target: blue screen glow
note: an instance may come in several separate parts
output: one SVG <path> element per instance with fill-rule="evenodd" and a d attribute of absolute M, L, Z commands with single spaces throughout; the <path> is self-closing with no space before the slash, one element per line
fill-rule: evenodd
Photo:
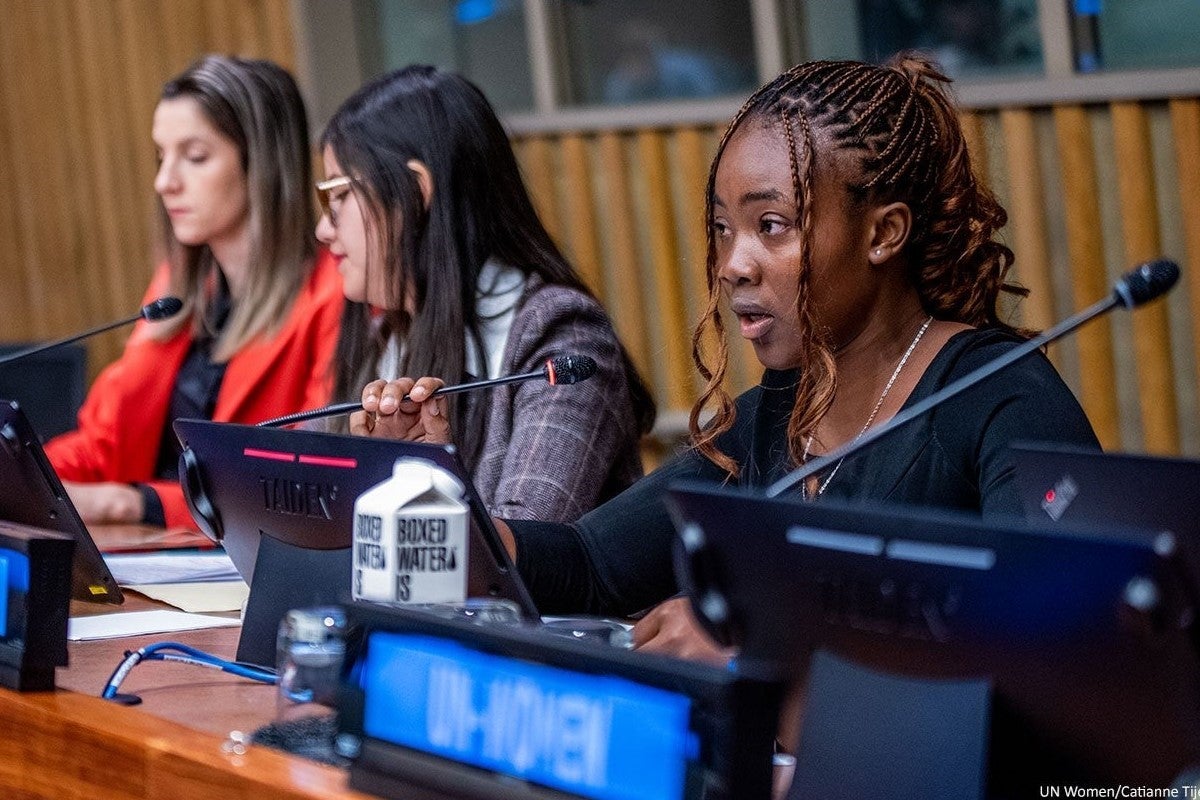
<path fill-rule="evenodd" d="M 687 763 L 697 748 L 689 725 L 691 701 L 688 697 L 619 678 L 585 674 L 476 651 L 455 642 L 428 636 L 379 632 L 371 635 L 361 680 L 365 694 L 364 730 L 371 737 L 598 800 L 677 800 L 682 797 Z"/>
<path fill-rule="evenodd" d="M 487 21 L 495 15 L 497 10 L 495 0 L 459 0 L 455 7 L 455 21 L 460 25 L 469 25 Z"/>
<path fill-rule="evenodd" d="M 9 592 L 16 591 L 27 595 L 29 587 L 29 560 L 25 554 L 5 548 L 0 548 L 0 612 L 0 637 L 7 637 L 8 605 Z"/>
<path fill-rule="evenodd" d="M 7 629 L 8 605 L 8 584 L 9 562 L 4 550 L 0 550 L 0 587 L 4 587 L 4 591 L 0 592 L 0 638 L 7 637 L 8 633 Z"/>

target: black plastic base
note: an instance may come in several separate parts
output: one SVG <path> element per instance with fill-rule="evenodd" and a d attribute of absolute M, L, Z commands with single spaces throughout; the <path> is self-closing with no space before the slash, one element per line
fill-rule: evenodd
<path fill-rule="evenodd" d="M 55 689 L 55 673 L 53 668 L 45 669 L 26 668 L 20 669 L 0 664 L 0 686 L 19 691 L 51 691 Z"/>

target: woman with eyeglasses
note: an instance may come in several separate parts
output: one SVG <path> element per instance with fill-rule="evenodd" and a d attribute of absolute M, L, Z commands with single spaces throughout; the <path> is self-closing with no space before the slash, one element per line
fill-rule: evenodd
<path fill-rule="evenodd" d="M 455 444 L 492 514 L 513 518 L 569 521 L 620 491 L 641 475 L 639 440 L 654 421 L 654 404 L 602 309 L 557 248 L 538 219 L 522 181 L 508 138 L 486 97 L 462 76 L 427 66 L 410 66 L 369 83 L 346 101 L 330 121 L 321 142 L 326 178 L 319 186 L 327 207 L 316 233 L 338 260 L 348 301 L 338 344 L 336 394 L 340 400 L 383 397 L 372 414 L 353 414 L 348 427 L 355 434 Z M 575 354 L 590 357 L 597 363 L 596 375 L 578 385 L 554 387 L 538 380 L 423 403 L 399 402 L 415 383 L 409 376 L 437 376 L 447 384 L 535 371 L 552 357 Z"/>
<path fill-rule="evenodd" d="M 98 376 L 78 416 L 78 429 L 48 442 L 46 452 L 85 521 L 192 526 L 176 474 L 180 447 L 170 425 L 176 418 L 191 417 L 247 424 L 327 403 L 332 383 L 329 368 L 341 311 L 341 280 L 328 253 L 318 254 L 312 231 L 311 159 L 304 105 L 293 78 L 278 65 L 265 61 L 208 55 L 165 84 L 153 118 L 152 137 L 159 161 L 154 187 L 158 196 L 166 258 L 155 273 L 146 300 L 170 294 L 184 299 L 183 311 L 168 321 L 137 323 L 121 357 Z"/>

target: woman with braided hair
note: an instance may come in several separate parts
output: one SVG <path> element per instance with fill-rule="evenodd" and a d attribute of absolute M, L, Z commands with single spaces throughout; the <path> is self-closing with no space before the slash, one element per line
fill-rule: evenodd
<path fill-rule="evenodd" d="M 799 65 L 757 91 L 734 118 L 720 145 L 707 182 L 709 304 L 694 337 L 693 353 L 707 385 L 691 414 L 693 448 L 569 527 L 513 521 L 509 544 L 542 612 L 634 613 L 670 596 L 676 591 L 671 568 L 672 526 L 660 497 L 671 482 L 684 477 L 762 487 L 808 460 L 845 444 L 954 380 L 1018 346 L 1024 334 L 1003 320 L 1000 297 L 1024 293 L 1006 281 L 1013 254 L 994 237 L 1007 218 L 1004 210 L 975 176 L 945 78 L 929 60 L 906 54 L 885 67 L 855 62 L 818 62 Z M 994 515 L 1021 513 L 1006 445 L 1016 439 L 1099 447 L 1084 413 L 1049 361 L 1038 353 L 1016 364 L 861 452 L 812 477 L 799 491 L 811 502 L 831 498 L 934 506 Z M 716 659 L 723 655 L 694 628 L 684 603 L 672 600 L 654 609 L 635 627 L 635 640 L 645 648 Z M 723 297 L 766 370 L 760 384 L 733 401 L 723 388 L 728 359 L 719 307 Z"/>

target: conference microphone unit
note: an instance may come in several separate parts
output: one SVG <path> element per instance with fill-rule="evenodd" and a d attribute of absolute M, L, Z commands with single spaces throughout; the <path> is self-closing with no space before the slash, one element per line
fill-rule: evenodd
<path fill-rule="evenodd" d="M 183 306 L 183 302 L 178 297 L 166 296 L 157 299 L 143 306 L 135 315 L 96 327 L 76 335 L 26 349 L 0 358 L 0 367 L 40 353 L 145 319 L 152 322 L 167 319 L 179 313 Z"/>
<path fill-rule="evenodd" d="M 1119 306 L 1131 309 L 1157 298 L 1171 289 L 1179 278 L 1181 268 L 1173 261 L 1161 259 L 1144 263 L 1124 275 L 1115 285 L 1109 296 L 1016 347 L 1007 353 L 945 386 L 925 399 L 902 411 L 883 424 L 865 431 L 861 436 L 826 454 L 809 461 L 769 486 L 764 493 L 768 497 L 775 497 L 814 475 L 869 446 L 874 442 L 934 409 L 938 406 L 1014 363 L 1082 326 L 1087 322 Z"/>
<path fill-rule="evenodd" d="M 443 387 L 434 392 L 432 396 L 446 395 L 526 381 L 544 379 L 551 385 L 571 385 L 588 379 L 595 373 L 597 366 L 591 357 L 580 355 L 568 355 L 548 359 L 542 369 L 525 373 Z M 361 409 L 361 401 L 341 403 L 271 419 L 258 423 L 258 427 L 277 427 L 327 417 L 351 413 Z"/>

